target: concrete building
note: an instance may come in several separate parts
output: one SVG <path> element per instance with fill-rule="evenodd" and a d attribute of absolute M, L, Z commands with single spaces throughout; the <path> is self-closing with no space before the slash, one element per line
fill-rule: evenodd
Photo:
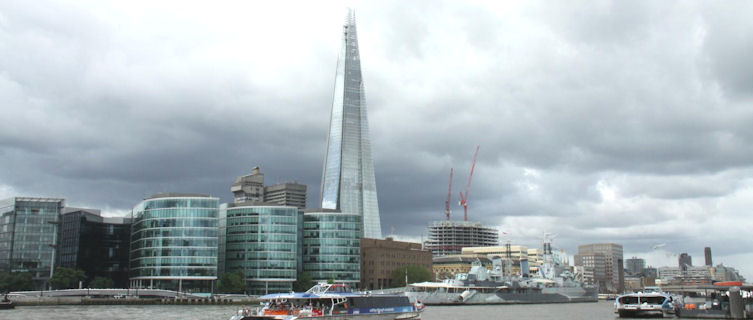
<path fill-rule="evenodd" d="M 681 253 L 678 257 L 678 265 L 681 269 L 685 270 L 688 267 L 692 266 L 692 258 L 689 254 L 685 253 Z"/>
<path fill-rule="evenodd" d="M 292 290 L 292 284 L 296 281 L 298 272 L 298 263 L 301 259 L 301 244 L 299 238 L 299 231 L 302 227 L 302 212 L 295 207 L 289 206 L 266 205 L 255 202 L 249 203 L 225 204 L 220 207 L 220 227 L 221 233 L 220 240 L 220 260 L 221 272 L 234 272 L 240 270 L 245 278 L 249 294 L 265 294 L 277 292 L 288 292 Z"/>
<path fill-rule="evenodd" d="M 713 278 L 716 281 L 740 281 L 745 282 L 746 280 L 736 269 L 731 267 L 725 266 L 722 264 L 720 264 L 712 268 Z"/>
<path fill-rule="evenodd" d="M 360 239 L 361 253 L 361 279 L 360 288 L 368 290 L 387 288 L 392 287 L 392 275 L 393 271 L 399 268 L 411 265 L 417 266 L 425 268 L 428 272 L 432 272 L 432 252 L 422 249 L 421 243 L 416 243 L 396 241 L 389 237 L 383 240 L 366 238 Z M 411 283 L 410 279 L 407 280 Z"/>
<path fill-rule="evenodd" d="M 354 11 L 349 11 L 343 29 L 340 55 L 337 64 L 333 98 L 325 159 L 323 168 L 320 200 L 321 208 L 340 211 L 344 214 L 355 214 L 361 217 L 363 236 L 367 238 L 380 239 L 382 237 L 375 179 L 374 165 L 369 135 L 367 113 L 355 19 Z"/>
<path fill-rule="evenodd" d="M 498 233 L 496 229 L 484 227 L 481 223 L 477 222 L 459 221 L 434 221 L 428 228 L 428 239 L 425 243 L 425 248 L 431 251 L 435 257 L 438 256 L 460 254 L 465 247 L 474 247 L 499 246 Z"/>
<path fill-rule="evenodd" d="M 643 275 L 643 274 L 645 267 L 645 260 L 641 258 L 638 258 L 634 256 L 634 257 L 627 259 L 625 263 L 625 268 L 628 274 L 634 276 L 639 275 Z"/>
<path fill-rule="evenodd" d="M 624 291 L 624 276 L 623 249 L 621 245 L 612 243 L 599 243 L 595 244 L 579 245 L 578 252 L 575 256 L 575 266 L 588 266 L 592 265 L 594 269 L 594 282 L 598 284 L 601 293 L 618 293 Z M 600 271 L 603 265 L 604 278 L 601 278 Z"/>
<path fill-rule="evenodd" d="M 580 271 L 583 276 L 583 282 L 590 285 L 597 286 L 602 290 L 605 290 L 610 287 L 611 279 L 607 275 L 607 262 L 604 254 L 599 252 L 595 252 L 591 253 L 579 253 L 574 256 L 574 262 L 576 269 Z"/>
<path fill-rule="evenodd" d="M 99 210 L 67 207 L 63 209 L 58 237 L 57 266 L 83 270 L 87 277 L 87 281 L 91 282 L 97 277 L 103 277 L 113 280 L 116 288 L 127 288 L 128 282 L 129 248 L 131 225 L 129 218 L 117 217 L 102 217 Z"/>
<path fill-rule="evenodd" d="M 433 265 L 432 269 L 437 280 L 450 279 L 454 279 L 456 274 L 461 273 L 467 273 L 471 268 L 473 262 L 479 260 L 483 266 L 490 270 L 493 268 L 493 262 L 483 255 L 469 254 L 457 254 L 455 255 L 435 256 L 433 259 Z"/>
<path fill-rule="evenodd" d="M 306 206 L 306 198 L 307 186 L 296 182 L 287 182 L 269 186 L 265 186 L 264 191 L 264 202 L 272 203 L 284 206 L 291 206 L 300 209 L 304 209 Z"/>
<path fill-rule="evenodd" d="M 260 168 L 257 166 L 252 169 L 252 173 L 244 176 L 238 177 L 231 187 L 231 191 L 234 195 L 234 203 L 242 203 L 254 201 L 264 202 L 264 174 L 260 173 Z"/>
<path fill-rule="evenodd" d="M 0 201 L 0 272 L 27 272 L 31 273 L 35 288 L 40 289 L 47 288 L 53 270 L 57 238 L 57 226 L 60 220 L 60 216 L 64 203 L 64 199 L 54 198 L 22 197 L 15 197 Z"/>
<path fill-rule="evenodd" d="M 234 204 L 244 203 L 263 202 L 285 206 L 292 206 L 301 209 L 306 208 L 306 200 L 307 186 L 296 182 L 288 182 L 267 186 L 264 185 L 264 174 L 260 172 L 260 168 L 257 166 L 252 169 L 252 174 L 238 177 L 231 186 L 231 191 L 234 195 Z"/>
<path fill-rule="evenodd" d="M 662 283 L 666 283 L 691 286 L 696 285 L 710 285 L 713 281 L 713 268 L 706 266 L 692 266 L 684 265 L 684 268 L 679 267 L 662 267 L 658 268 L 658 277 Z"/>
<path fill-rule="evenodd" d="M 707 266 L 711 266 L 713 265 L 712 258 L 712 254 L 711 249 L 710 247 L 706 247 L 704 248 L 705 264 Z"/>
<path fill-rule="evenodd" d="M 151 288 L 173 290 L 185 292 L 211 292 L 217 278 L 218 260 L 218 234 L 219 198 L 196 194 L 164 193 L 153 195 L 135 206 L 131 213 L 132 227 L 130 249 L 130 288 Z"/>

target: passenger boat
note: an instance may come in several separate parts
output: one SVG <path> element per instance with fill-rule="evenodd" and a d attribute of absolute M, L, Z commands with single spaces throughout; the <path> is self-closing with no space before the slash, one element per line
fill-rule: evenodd
<path fill-rule="evenodd" d="M 345 284 L 326 284 L 320 283 L 303 293 L 280 293 L 261 296 L 262 305 L 252 309 L 246 308 L 239 310 L 237 315 L 233 316 L 229 320 L 261 320 L 278 319 L 282 320 L 309 319 L 348 319 L 359 318 L 380 320 L 385 319 L 420 319 L 420 314 L 423 310 L 423 305 L 419 302 L 412 304 L 407 296 L 390 294 L 375 294 L 353 291 Z"/>
<path fill-rule="evenodd" d="M 672 296 L 656 288 L 647 287 L 643 292 L 637 292 L 618 296 L 615 301 L 615 308 L 620 317 L 634 318 L 639 317 L 674 317 L 674 308 Z"/>

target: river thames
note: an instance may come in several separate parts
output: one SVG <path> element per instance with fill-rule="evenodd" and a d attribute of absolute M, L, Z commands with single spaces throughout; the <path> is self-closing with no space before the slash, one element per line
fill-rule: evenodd
<path fill-rule="evenodd" d="M 0 319 L 7 320 L 49 319 L 64 320 L 93 319 L 118 320 L 228 320 L 237 310 L 240 306 L 226 305 L 206 305 L 202 306 L 180 305 L 135 305 L 131 306 L 116 305 L 112 306 L 50 306 L 18 307 L 12 310 L 0 310 Z M 426 310 L 422 315 L 423 320 L 477 319 L 545 319 L 569 320 L 592 319 L 613 319 L 617 318 L 613 310 L 613 301 L 601 301 L 597 303 L 515 305 L 444 306 L 428 306 Z"/>

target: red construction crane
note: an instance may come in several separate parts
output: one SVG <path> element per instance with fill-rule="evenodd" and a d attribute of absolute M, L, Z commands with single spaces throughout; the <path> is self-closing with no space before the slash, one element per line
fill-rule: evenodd
<path fill-rule="evenodd" d="M 464 192 L 460 192 L 460 205 L 463 206 L 464 210 L 464 221 L 468 221 L 467 209 L 468 205 L 467 201 L 468 199 L 468 195 L 471 184 L 473 174 L 475 166 L 480 145 L 477 145 L 477 148 L 474 155 L 471 170 L 469 175 L 469 179 L 465 190 L 465 194 L 462 193 Z"/>
<path fill-rule="evenodd" d="M 449 183 L 449 187 L 445 204 L 445 208 L 446 220 L 449 221 L 451 212 L 450 206 L 451 194 L 452 184 L 453 172 L 453 168 L 451 168 L 450 175 Z"/>

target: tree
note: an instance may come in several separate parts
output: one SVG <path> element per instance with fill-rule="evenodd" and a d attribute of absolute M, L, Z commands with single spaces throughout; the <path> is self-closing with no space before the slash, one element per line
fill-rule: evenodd
<path fill-rule="evenodd" d="M 311 288 L 313 285 L 313 281 L 311 277 L 308 273 L 304 272 L 299 275 L 297 279 L 293 284 L 293 291 L 298 292 L 304 292 Z"/>
<path fill-rule="evenodd" d="M 221 276 L 218 282 L 217 288 L 219 292 L 228 293 L 244 293 L 246 290 L 246 285 L 243 274 L 239 269 L 238 271 L 226 273 Z"/>
<path fill-rule="evenodd" d="M 104 277 L 100 277 L 98 276 L 93 279 L 89 285 L 90 288 L 114 288 L 115 284 L 113 280 L 109 278 Z"/>
<path fill-rule="evenodd" d="M 19 291 L 24 291 L 33 290 L 33 283 L 31 274 L 27 272 L 22 273 L 0 273 L 0 292 Z"/>
<path fill-rule="evenodd" d="M 77 288 L 80 282 L 85 281 L 87 278 L 83 270 L 67 268 L 63 267 L 55 268 L 55 272 L 50 281 L 50 283 L 54 289 L 66 289 Z"/>
<path fill-rule="evenodd" d="M 425 268 L 420 266 L 412 265 L 401 267 L 396 269 L 391 273 L 392 279 L 391 283 L 392 287 L 402 287 L 406 286 L 406 271 L 407 273 L 408 283 L 422 282 L 431 280 L 431 272 Z"/>

